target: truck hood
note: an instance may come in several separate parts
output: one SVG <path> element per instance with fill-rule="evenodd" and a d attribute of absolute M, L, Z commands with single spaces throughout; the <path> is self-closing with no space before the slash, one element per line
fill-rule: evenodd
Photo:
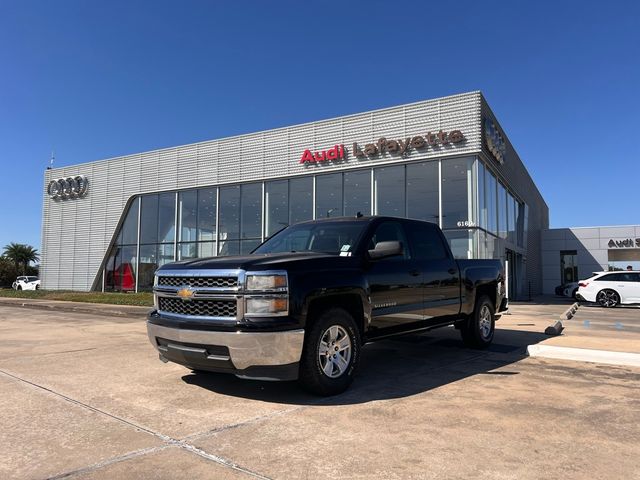
<path fill-rule="evenodd" d="M 287 252 L 283 253 L 263 254 L 255 254 L 239 256 L 232 256 L 216 257 L 195 259 L 171 263 L 163 265 L 158 271 L 163 272 L 174 270 L 195 269 L 224 269 L 233 270 L 237 269 L 250 270 L 267 270 L 284 268 L 295 265 L 297 266 L 303 262 L 318 263 L 316 262 L 330 259 L 334 261 L 338 259 L 346 259 L 349 257 L 342 257 L 335 255 L 313 252 Z"/>

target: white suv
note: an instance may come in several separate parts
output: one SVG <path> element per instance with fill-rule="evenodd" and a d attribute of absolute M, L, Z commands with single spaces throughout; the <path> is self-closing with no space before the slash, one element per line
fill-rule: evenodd
<path fill-rule="evenodd" d="M 604 307 L 614 307 L 619 304 L 627 304 L 640 303 L 640 272 L 636 271 L 616 271 L 614 272 L 598 272 L 586 280 L 580 280 L 576 297 L 580 300 L 591 302 L 596 302 Z"/>
<path fill-rule="evenodd" d="M 13 283 L 12 288 L 16 290 L 38 290 L 40 287 L 40 281 L 38 277 L 32 276 L 19 276 Z"/>

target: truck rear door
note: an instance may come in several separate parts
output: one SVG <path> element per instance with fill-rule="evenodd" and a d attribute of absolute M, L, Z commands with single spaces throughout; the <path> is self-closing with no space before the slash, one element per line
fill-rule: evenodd
<path fill-rule="evenodd" d="M 422 275 L 424 286 L 424 308 L 423 313 L 428 323 L 433 324 L 443 323 L 447 320 L 441 317 L 456 316 L 460 313 L 460 275 L 457 263 L 437 226 L 426 222 L 406 221 L 405 228 L 409 241 L 413 264 L 419 269 Z"/>

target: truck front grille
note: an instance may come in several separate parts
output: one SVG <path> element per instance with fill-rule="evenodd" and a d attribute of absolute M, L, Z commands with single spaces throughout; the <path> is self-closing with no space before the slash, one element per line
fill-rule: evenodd
<path fill-rule="evenodd" d="M 193 316 L 220 317 L 235 318 L 237 313 L 237 303 L 235 299 L 231 300 L 214 300 L 204 299 L 200 300 L 196 299 L 185 301 L 179 298 L 158 297 L 158 303 L 159 311 L 164 312 L 182 315 Z"/>
<path fill-rule="evenodd" d="M 239 286 L 237 277 L 189 277 L 183 276 L 158 276 L 158 286 L 167 286 L 180 287 L 184 286 L 197 287 L 208 287 L 231 288 Z"/>

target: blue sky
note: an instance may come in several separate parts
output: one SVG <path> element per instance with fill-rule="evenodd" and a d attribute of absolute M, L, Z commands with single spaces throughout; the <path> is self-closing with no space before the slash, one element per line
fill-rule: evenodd
<path fill-rule="evenodd" d="M 539 1 L 432 2 L 328 1 L 303 2 L 283 1 L 61 1 L 0 0 L 0 163 L 4 196 L 0 206 L 0 248 L 11 241 L 40 246 L 42 176 L 52 149 L 56 152 L 56 167 L 332 117 L 473 90 L 482 90 L 548 203 L 552 227 L 629 224 L 640 224 L 638 193 L 640 189 L 640 6 L 637 2 Z"/>

